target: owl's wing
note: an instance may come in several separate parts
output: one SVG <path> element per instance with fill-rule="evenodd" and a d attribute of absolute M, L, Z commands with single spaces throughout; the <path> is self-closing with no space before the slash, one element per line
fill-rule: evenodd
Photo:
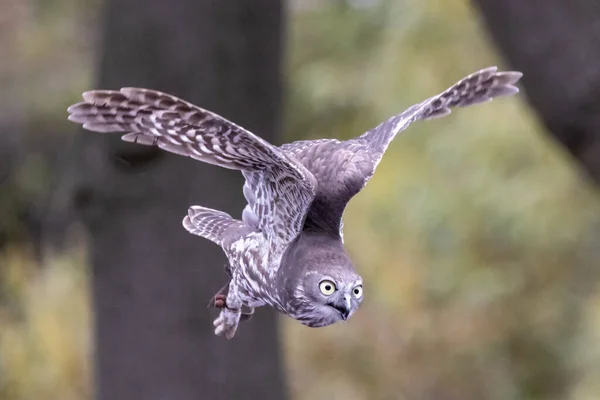
<path fill-rule="evenodd" d="M 366 145 L 362 143 L 350 140 L 342 142 L 335 139 L 323 139 L 292 142 L 281 146 L 282 150 L 298 159 L 315 177 L 317 181 L 316 194 L 308 210 L 303 229 L 310 231 L 324 231 L 334 235 L 338 235 L 343 241 L 342 222 L 342 215 L 346 205 L 351 198 L 362 189 L 366 181 L 366 177 L 373 169 L 370 157 L 365 157 Z"/>
<path fill-rule="evenodd" d="M 127 132 L 122 137 L 124 141 L 157 146 L 165 150 L 226 168 L 240 170 L 249 179 L 244 186 L 244 193 L 249 202 L 251 218 L 244 218 L 244 222 L 251 219 L 252 225 L 262 231 L 269 242 L 274 257 L 279 257 L 300 231 L 308 207 L 314 196 L 316 184 L 314 176 L 299 162 L 258 136 L 216 114 L 198 107 L 177 97 L 149 89 L 124 88 L 119 91 L 103 90 L 90 91 L 83 94 L 84 101 L 68 107 L 69 120 L 82 124 L 85 129 L 100 132 Z"/>
<path fill-rule="evenodd" d="M 318 186 L 314 200 L 308 211 L 305 227 L 309 229 L 322 230 L 342 236 L 342 215 L 349 200 L 364 187 L 373 174 L 390 142 L 400 132 L 416 121 L 441 117 L 449 114 L 452 107 L 464 107 L 489 101 L 496 97 L 518 93 L 518 88 L 514 85 L 523 75 L 519 72 L 497 72 L 497 67 L 490 67 L 476 72 L 462 79 L 443 92 L 411 107 L 357 138 L 342 142 L 333 139 L 312 141 L 300 141 L 281 146 L 283 150 L 292 154 L 317 178 Z"/>
<path fill-rule="evenodd" d="M 448 115 L 453 107 L 465 107 L 490 101 L 494 98 L 518 93 L 519 89 L 514 84 L 522 77 L 522 73 L 513 71 L 503 72 L 497 72 L 497 67 L 493 66 L 473 73 L 462 79 L 443 92 L 428 99 L 412 106 L 400 114 L 392 117 L 375 128 L 361 135 L 357 140 L 363 141 L 367 146 L 375 167 L 381 159 L 389 144 L 398 133 L 404 130 L 414 121 L 438 118 Z"/>

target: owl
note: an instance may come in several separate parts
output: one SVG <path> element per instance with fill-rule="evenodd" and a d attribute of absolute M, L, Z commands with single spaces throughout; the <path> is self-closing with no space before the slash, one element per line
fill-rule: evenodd
<path fill-rule="evenodd" d="M 240 322 L 250 318 L 256 307 L 268 306 L 310 327 L 323 327 L 351 318 L 363 301 L 363 280 L 357 272 L 343 244 L 342 215 L 347 204 L 368 182 L 393 138 L 415 121 L 441 117 L 449 114 L 452 107 L 464 107 L 488 101 L 496 97 L 518 93 L 515 83 L 523 76 L 518 72 L 498 72 L 494 66 L 476 72 L 462 79 L 443 92 L 411 107 L 358 137 L 344 141 L 329 139 L 296 141 L 277 147 L 223 117 L 171 95 L 152 90 L 139 88 L 123 88 L 119 91 L 95 90 L 83 93 L 84 101 L 68 107 L 69 120 L 82 124 L 85 129 L 102 133 L 121 132 L 123 141 L 158 147 L 167 151 L 226 168 L 240 171 L 245 179 L 243 194 L 247 202 L 239 219 L 224 212 L 199 206 L 191 206 L 183 220 L 183 227 L 191 233 L 212 241 L 221 247 L 227 258 L 228 283 L 212 298 L 209 305 L 221 309 L 214 323 L 216 335 L 233 338 Z"/>

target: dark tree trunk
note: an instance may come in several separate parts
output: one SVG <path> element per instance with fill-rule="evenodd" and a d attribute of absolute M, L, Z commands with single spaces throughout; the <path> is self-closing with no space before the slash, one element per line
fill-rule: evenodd
<path fill-rule="evenodd" d="M 2 5 L 2 15 L 0 25 L 0 53 L 5 62 L 0 62 L 0 249 L 8 242 L 17 240 L 23 219 L 24 213 L 28 205 L 20 199 L 22 197 L 15 179 L 18 166 L 23 154 L 23 143 L 21 139 L 25 130 L 21 99 L 18 90 L 19 82 L 17 73 L 20 67 L 19 62 L 19 36 L 23 22 L 22 13 L 15 0 L 11 0 Z"/>
<path fill-rule="evenodd" d="M 513 68 L 524 73 L 522 84 L 531 105 L 547 128 L 550 135 L 565 147 L 580 164 L 596 184 L 600 184 L 600 67 L 600 2 L 585 0 L 556 0 L 534 1 L 512 0 L 474 0 L 497 46 Z M 556 294 L 562 296 L 561 317 L 556 324 L 556 330 L 540 339 L 524 331 L 514 333 L 509 342 L 510 347 L 517 350 L 513 361 L 516 371 L 522 370 L 522 391 L 532 398 L 564 398 L 578 380 L 578 371 L 572 369 L 565 351 L 580 335 L 587 299 L 594 295 L 599 278 L 597 263 L 576 261 L 564 272 L 563 289 Z M 595 260 L 600 256 L 597 245 L 600 233 L 597 227 L 590 229 L 588 236 L 580 238 L 581 243 L 588 243 L 586 259 Z M 523 357 L 523 351 L 530 351 L 530 357 Z M 549 336 L 553 338 L 552 345 L 548 346 Z"/>
<path fill-rule="evenodd" d="M 80 168 L 86 165 L 72 201 L 82 212 L 91 233 L 92 283 L 95 320 L 97 398 L 101 400 L 271 399 L 285 399 L 282 367 L 274 312 L 260 310 L 252 321 L 242 324 L 234 340 L 214 337 L 212 323 L 217 311 L 205 309 L 208 300 L 226 281 L 224 256 L 219 248 L 206 240 L 190 235 L 182 228 L 181 221 L 190 205 L 199 204 L 224 210 L 238 216 L 242 210 L 241 177 L 239 173 L 213 167 L 149 147 L 132 145 L 120 141 L 118 136 L 84 132 L 82 136 Z M 97 88 L 115 89 L 125 86 L 140 86 L 166 91 L 214 111 L 272 141 L 280 129 L 281 101 L 282 4 L 276 0 L 250 1 L 244 0 L 213 1 L 187 0 L 108 0 Z"/>
<path fill-rule="evenodd" d="M 600 26 L 600 2 L 587 0 L 554 0 L 534 1 L 512 0 L 473 0 L 478 7 L 498 47 L 512 66 L 524 73 L 523 84 L 531 104 L 536 110 L 552 135 L 570 151 L 582 164 L 596 183 L 600 184 Z"/>

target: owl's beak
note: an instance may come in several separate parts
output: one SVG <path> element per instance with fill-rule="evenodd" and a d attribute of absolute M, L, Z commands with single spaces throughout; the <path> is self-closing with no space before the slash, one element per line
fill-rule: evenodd
<path fill-rule="evenodd" d="M 329 305 L 334 308 L 340 313 L 343 320 L 347 320 L 348 316 L 350 315 L 351 309 L 351 301 L 350 297 L 347 293 L 343 298 L 337 301 L 330 304 Z"/>

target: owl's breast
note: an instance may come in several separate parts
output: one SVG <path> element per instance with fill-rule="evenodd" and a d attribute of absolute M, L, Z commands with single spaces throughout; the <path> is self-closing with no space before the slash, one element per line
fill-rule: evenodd
<path fill-rule="evenodd" d="M 278 298 L 274 280 L 274 274 L 269 272 L 274 268 L 269 265 L 269 260 L 268 253 L 261 251 L 252 251 L 256 249 L 247 248 L 246 251 L 240 252 L 234 261 L 232 271 L 232 278 L 235 282 L 238 289 L 238 294 L 243 303 L 249 307 L 259 307 L 267 305 L 278 308 L 280 302 Z"/>

